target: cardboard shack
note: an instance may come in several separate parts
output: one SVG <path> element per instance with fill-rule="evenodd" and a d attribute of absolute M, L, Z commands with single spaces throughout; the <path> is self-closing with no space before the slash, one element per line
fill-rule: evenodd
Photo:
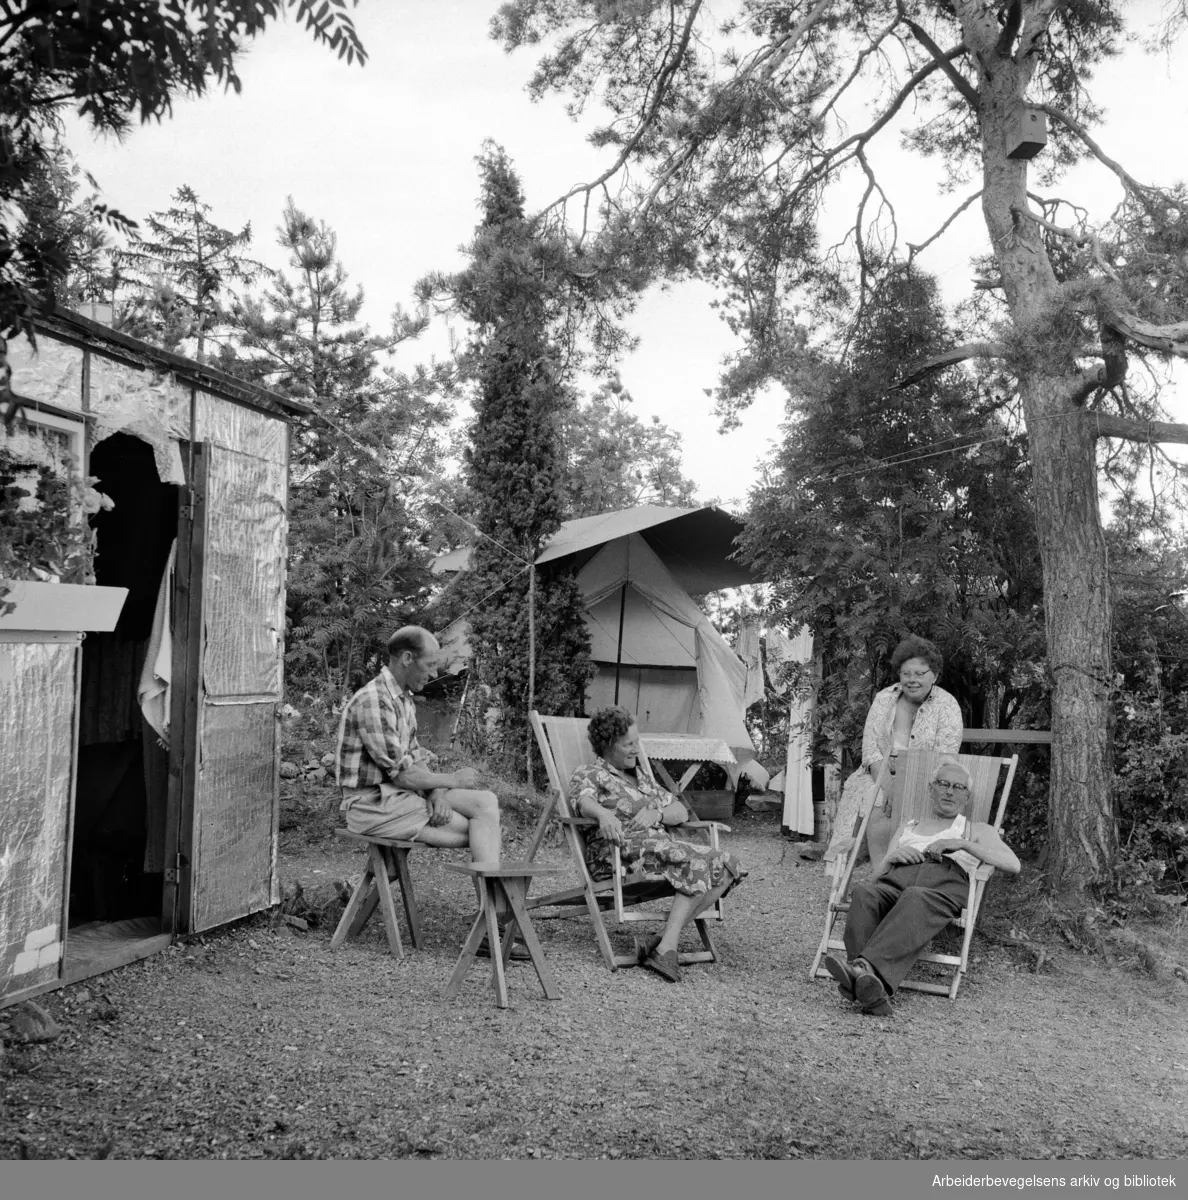
<path fill-rule="evenodd" d="M 97 480 L 86 498 L 96 539 L 95 586 L 57 582 L 43 570 L 6 585 L 0 612 L 0 1005 L 110 969 L 162 949 L 177 934 L 205 930 L 277 903 L 278 738 L 282 669 L 290 418 L 304 407 L 68 312 L 37 319 L 37 350 L 22 338 L 8 343 L 13 388 L 24 414 L 0 435 L 8 475 L 59 471 L 66 456 Z"/>
<path fill-rule="evenodd" d="M 575 571 L 597 671 L 586 695 L 586 712 L 618 702 L 635 714 L 642 732 L 697 734 L 725 740 L 741 764 L 755 755 L 745 723 L 746 668 L 691 597 L 758 581 L 746 567 L 731 557 L 743 523 L 718 507 L 685 508 L 645 505 L 565 522 L 539 555 L 536 564 L 565 563 Z M 442 641 L 450 670 L 461 670 L 469 656 L 464 621 L 443 632 Z M 441 574 L 466 568 L 470 551 L 465 548 L 440 557 L 433 568 Z"/>

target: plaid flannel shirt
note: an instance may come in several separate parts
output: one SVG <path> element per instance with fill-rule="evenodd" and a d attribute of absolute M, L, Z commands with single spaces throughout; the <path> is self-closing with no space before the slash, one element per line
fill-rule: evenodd
<path fill-rule="evenodd" d="M 339 727 L 336 768 L 336 779 L 340 788 L 378 787 L 383 781 L 394 784 L 400 772 L 415 764 L 432 765 L 436 756 L 418 744 L 415 705 L 412 696 L 397 683 L 386 665 L 378 675 L 357 692 L 344 708 Z"/>

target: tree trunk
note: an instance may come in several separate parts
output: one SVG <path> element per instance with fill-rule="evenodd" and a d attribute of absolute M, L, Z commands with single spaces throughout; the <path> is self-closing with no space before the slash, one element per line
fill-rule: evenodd
<path fill-rule="evenodd" d="M 1073 896 L 1107 880 L 1117 843 L 1113 803 L 1110 635 L 1111 615 L 1107 550 L 1099 509 L 1094 433 L 1080 411 L 1060 410 L 1059 397 L 1067 392 L 1067 381 L 1034 377 L 1024 383 L 1039 541 L 1042 556 L 1049 674 L 1053 684 L 1051 704 L 1053 734 L 1048 832 L 1049 887 L 1055 892 Z"/>
<path fill-rule="evenodd" d="M 1012 56 L 998 52 L 999 30 L 991 8 L 966 0 L 954 6 L 977 64 L 983 153 L 982 208 L 1013 325 L 1010 362 L 1018 381 L 1027 426 L 1043 577 L 1049 672 L 1052 680 L 1052 763 L 1048 832 L 1049 888 L 1073 897 L 1104 881 L 1112 867 L 1116 841 L 1113 807 L 1110 723 L 1110 608 L 1107 551 L 1100 518 L 1095 453 L 1095 431 L 1074 399 L 1080 387 L 1076 350 L 1080 337 L 1076 319 L 1064 313 L 1065 297 L 1036 224 L 1018 215 L 1029 207 L 1026 160 L 1011 159 L 1016 116 L 1026 96 L 1036 61 L 1033 55 Z M 1024 19 L 1037 37 L 1052 6 L 1024 4 Z"/>

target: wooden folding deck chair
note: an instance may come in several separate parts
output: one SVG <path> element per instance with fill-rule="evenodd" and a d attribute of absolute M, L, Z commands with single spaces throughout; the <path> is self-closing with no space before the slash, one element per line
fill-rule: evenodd
<path fill-rule="evenodd" d="M 990 823 L 998 832 L 1001 828 L 1019 757 L 1002 757 L 962 754 L 956 758 L 970 773 L 972 797 L 965 813 L 972 821 Z M 906 978 L 900 987 L 956 997 L 962 979 L 968 969 L 970 944 L 985 886 L 995 868 L 982 864 L 970 879 L 967 905 L 952 923 L 964 930 L 960 955 L 926 951 L 917 960 L 955 968 L 950 984 Z M 849 911 L 851 878 L 865 838 L 869 810 L 864 816 L 853 846 L 834 862 L 824 931 L 810 969 L 810 978 L 833 978 L 821 962 L 827 952 L 846 949 L 835 928 L 839 918 Z M 940 762 L 952 760 L 953 756 L 929 751 L 912 751 L 899 756 L 900 769 L 906 771 L 897 829 L 908 820 L 929 814 L 928 783 Z M 876 785 L 881 787 L 882 773 Z"/>
<path fill-rule="evenodd" d="M 641 902 L 673 896 L 675 891 L 667 882 L 644 879 L 628 873 L 620 860 L 618 848 L 614 849 L 611 879 L 593 881 L 585 861 L 583 830 L 597 826 L 595 819 L 574 816 L 568 801 L 569 778 L 578 767 L 593 762 L 596 757 L 586 735 L 588 719 L 542 715 L 534 711 L 528 715 L 549 777 L 550 795 L 536 827 L 526 858 L 529 862 L 533 860 L 555 809 L 581 883 L 566 890 L 527 899 L 528 909 L 585 903 L 591 916 L 597 943 L 610 970 L 638 965 L 634 955 L 615 954 L 604 920 L 603 912 L 612 912 L 617 923 L 666 921 L 668 913 L 636 909 Z M 721 900 L 694 919 L 704 950 L 679 953 L 680 964 L 714 961 L 718 958 L 707 924 L 708 919 L 723 920 Z M 691 820 L 680 828 L 705 831 L 712 849 L 719 849 L 718 832 L 730 828 L 719 822 Z M 651 766 L 641 749 L 640 769 L 653 779 Z"/>

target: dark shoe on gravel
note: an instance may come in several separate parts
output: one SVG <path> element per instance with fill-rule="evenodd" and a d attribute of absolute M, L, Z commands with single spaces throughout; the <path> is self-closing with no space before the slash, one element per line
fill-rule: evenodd
<path fill-rule="evenodd" d="M 661 954 L 653 950 L 644 960 L 643 965 L 649 968 L 670 982 L 680 982 L 682 977 L 675 951 L 668 951 Z"/>
<path fill-rule="evenodd" d="M 634 938 L 634 947 L 637 963 L 643 965 L 646 959 L 657 947 L 661 939 L 660 935 L 648 935 Z"/>
<path fill-rule="evenodd" d="M 865 1014 L 882 1017 L 891 1016 L 893 1012 L 889 996 L 883 983 L 873 971 L 865 970 L 857 975 L 854 987 L 855 998 Z"/>
<path fill-rule="evenodd" d="M 528 948 L 517 941 L 512 948 L 510 959 L 517 961 L 531 961 L 531 956 Z M 490 948 L 488 939 L 485 935 L 476 952 L 476 957 L 490 958 Z"/>
<path fill-rule="evenodd" d="M 848 962 L 837 955 L 827 954 L 824 960 L 824 965 L 832 977 L 837 981 L 839 993 L 846 999 L 850 1001 L 855 1001 L 855 988 L 856 974 Z"/>

